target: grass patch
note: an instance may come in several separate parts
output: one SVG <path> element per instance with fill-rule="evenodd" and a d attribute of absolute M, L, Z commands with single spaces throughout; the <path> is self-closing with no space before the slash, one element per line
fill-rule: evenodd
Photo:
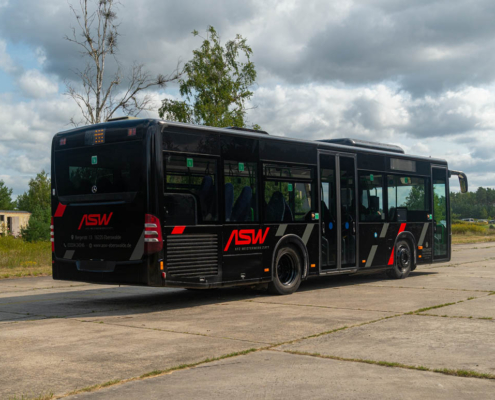
<path fill-rule="evenodd" d="M 420 313 L 422 314 L 417 314 L 418 316 L 435 317 L 447 318 L 460 319 L 467 319 L 486 320 L 493 320 L 493 318 L 491 317 L 483 317 L 463 316 L 456 316 L 444 315 L 440 315 L 425 313 Z"/>
<path fill-rule="evenodd" d="M 15 238 L 11 236 L 0 237 L 0 279 L 30 276 L 38 276 L 51 275 L 52 270 L 51 263 L 51 242 L 26 242 L 19 238 Z"/>
<path fill-rule="evenodd" d="M 316 353 L 286 350 L 282 351 L 290 354 L 310 356 L 341 361 L 354 362 L 375 365 L 391 368 L 399 368 L 431 372 L 454 376 L 495 380 L 495 374 L 480 373 L 475 371 L 451 369 L 443 368 L 445 369 L 434 369 L 422 366 L 409 365 L 395 362 L 379 361 L 363 359 L 347 358 Z"/>
<path fill-rule="evenodd" d="M 475 235 L 452 235 L 452 244 L 467 244 L 478 243 L 495 242 L 495 236 Z"/>
<path fill-rule="evenodd" d="M 434 306 L 422 308 L 405 314 L 406 315 L 410 315 L 426 311 L 434 309 L 436 309 L 452 305 L 463 302 L 464 301 L 458 301 L 460 302 L 456 302 L 446 303 Z"/>
<path fill-rule="evenodd" d="M 477 378 L 486 379 L 495 379 L 495 375 L 486 373 L 480 373 L 475 371 L 465 370 L 448 369 L 444 368 L 445 369 L 431 369 L 430 371 L 443 374 L 461 377 Z"/>
<path fill-rule="evenodd" d="M 461 222 L 463 223 L 455 223 L 451 225 L 452 231 L 452 244 L 486 243 L 484 242 L 495 242 L 495 230 L 488 225 L 484 224 L 480 224 Z"/>

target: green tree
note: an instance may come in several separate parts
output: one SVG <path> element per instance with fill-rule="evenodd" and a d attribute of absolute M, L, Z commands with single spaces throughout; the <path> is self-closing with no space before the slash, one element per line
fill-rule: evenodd
<path fill-rule="evenodd" d="M 445 196 L 440 196 L 436 193 L 434 193 L 434 210 L 433 215 L 438 224 L 440 220 L 446 221 L 446 200 Z"/>
<path fill-rule="evenodd" d="M 212 26 L 209 26 L 200 48 L 193 51 L 193 58 L 184 65 L 184 77 L 179 80 L 180 90 L 183 100 L 163 100 L 159 113 L 160 117 L 170 120 L 219 127 L 225 127 L 230 126 L 245 127 L 246 103 L 252 97 L 253 93 L 249 88 L 254 84 L 256 77 L 255 67 L 251 60 L 252 50 L 247 44 L 246 39 L 239 34 L 223 46 L 220 41 L 220 37 Z M 199 36 L 198 31 L 193 31 L 193 36 Z M 256 129 L 260 129 L 258 125 L 252 125 Z"/>
<path fill-rule="evenodd" d="M 410 210 L 423 210 L 425 206 L 425 193 L 424 186 L 412 186 L 408 195 L 405 200 L 405 206 Z"/>
<path fill-rule="evenodd" d="M 21 234 L 23 239 L 29 242 L 40 241 L 50 241 L 50 230 L 49 228 L 51 220 L 51 212 L 50 208 L 44 208 L 37 206 L 33 211 L 27 226 L 21 230 Z"/>
<path fill-rule="evenodd" d="M 15 207 L 15 203 L 12 199 L 12 194 L 13 190 L 5 185 L 4 181 L 0 180 L 0 210 L 13 210 Z"/>
<path fill-rule="evenodd" d="M 50 210 L 50 197 L 51 181 L 47 174 L 44 170 L 37 174 L 36 178 L 29 180 L 29 190 L 17 198 L 17 207 L 19 210 L 26 211 L 33 213 L 37 207 Z"/>

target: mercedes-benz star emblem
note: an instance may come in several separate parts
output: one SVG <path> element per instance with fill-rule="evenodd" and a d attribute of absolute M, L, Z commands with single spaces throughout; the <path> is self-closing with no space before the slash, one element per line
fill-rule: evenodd
<path fill-rule="evenodd" d="M 93 188 L 91 189 L 92 193 L 96 193 L 97 191 L 97 186 L 95 185 L 91 187 Z"/>

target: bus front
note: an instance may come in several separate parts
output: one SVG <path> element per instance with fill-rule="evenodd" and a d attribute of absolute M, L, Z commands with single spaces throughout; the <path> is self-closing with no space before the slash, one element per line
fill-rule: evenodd
<path fill-rule="evenodd" d="M 157 265 L 162 246 L 161 227 L 149 200 L 150 159 L 153 146 L 153 135 L 149 135 L 150 127 L 146 120 L 111 122 L 60 133 L 55 135 L 52 145 L 52 257 L 54 279 L 116 284 L 161 285 L 159 272 L 149 273 L 151 265 Z"/>

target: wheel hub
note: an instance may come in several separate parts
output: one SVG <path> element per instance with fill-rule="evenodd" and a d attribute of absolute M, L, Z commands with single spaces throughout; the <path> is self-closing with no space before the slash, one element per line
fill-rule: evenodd
<path fill-rule="evenodd" d="M 278 279 L 282 285 L 287 286 L 291 285 L 297 277 L 297 270 L 295 260 L 288 254 L 283 254 L 278 261 L 277 270 Z"/>
<path fill-rule="evenodd" d="M 401 247 L 398 251 L 398 267 L 402 270 L 406 269 L 409 267 L 411 259 L 409 250 L 405 247 Z"/>

